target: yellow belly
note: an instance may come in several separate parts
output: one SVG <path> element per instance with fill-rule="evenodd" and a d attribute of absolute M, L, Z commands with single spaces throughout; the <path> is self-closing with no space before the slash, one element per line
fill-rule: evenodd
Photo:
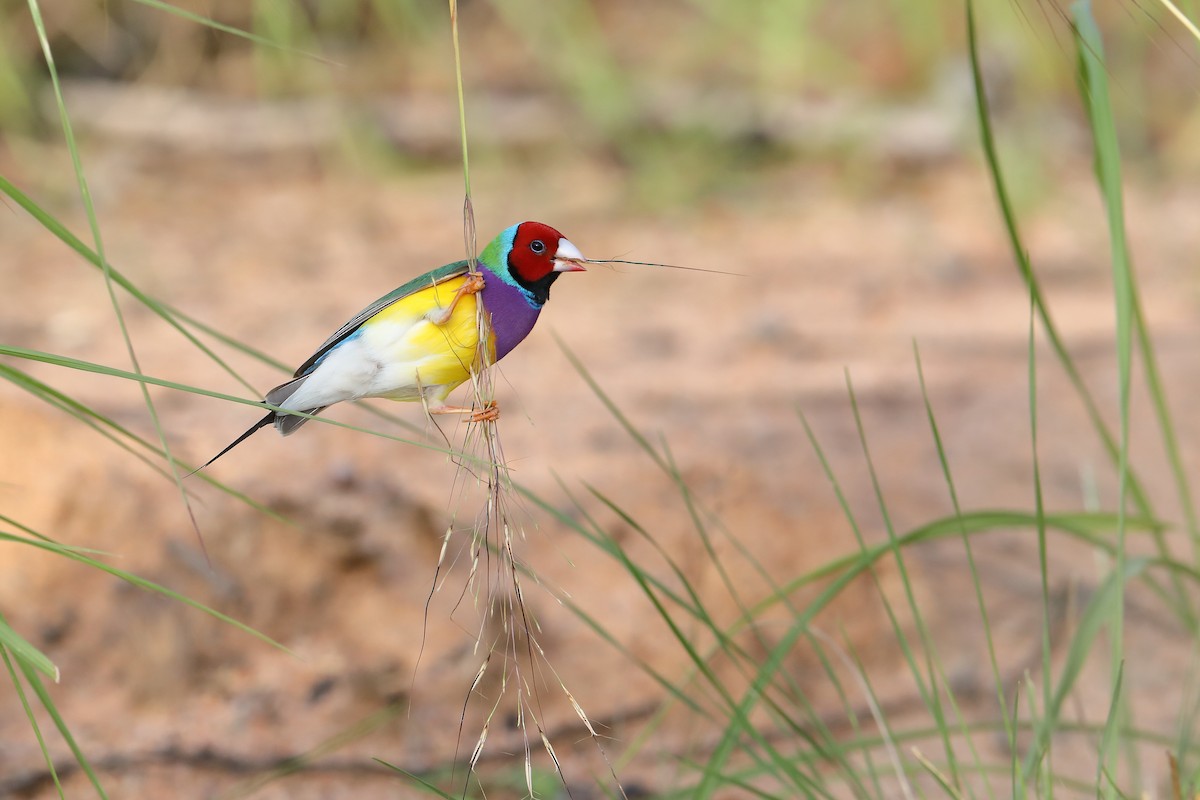
<path fill-rule="evenodd" d="M 480 339 L 476 295 L 462 296 L 447 322 L 439 325 L 428 320 L 426 314 L 449 305 L 465 278 L 459 277 L 419 291 L 393 303 L 366 321 L 361 329 L 367 345 L 381 357 L 387 376 L 381 376 L 381 385 L 388 385 L 390 390 L 377 395 L 399 400 L 416 400 L 423 396 L 429 401 L 440 402 L 455 388 L 467 380 L 475 363 Z M 494 337 L 489 336 L 489 347 L 494 353 Z"/>

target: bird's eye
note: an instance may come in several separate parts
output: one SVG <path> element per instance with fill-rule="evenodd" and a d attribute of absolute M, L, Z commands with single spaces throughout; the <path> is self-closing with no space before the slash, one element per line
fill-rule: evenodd
<path fill-rule="evenodd" d="M 545 244 L 540 240 L 535 240 L 531 242 L 529 246 L 532 252 L 536 254 L 540 254 L 544 252 L 546 248 Z"/>

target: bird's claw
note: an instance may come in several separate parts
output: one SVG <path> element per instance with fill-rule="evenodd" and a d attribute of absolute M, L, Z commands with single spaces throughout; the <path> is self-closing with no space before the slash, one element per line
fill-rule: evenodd
<path fill-rule="evenodd" d="M 446 307 L 432 310 L 426 314 L 426 319 L 436 325 L 444 325 L 450 320 L 455 308 L 463 296 L 476 294 L 484 289 L 485 283 L 482 273 L 474 272 L 468 272 L 464 282 L 457 290 L 449 303 Z"/>
<path fill-rule="evenodd" d="M 460 295 L 467 294 L 476 294 L 484 288 L 485 284 L 484 279 L 482 274 L 478 272 L 468 272 L 466 278 L 466 280 L 459 290 Z"/>
<path fill-rule="evenodd" d="M 498 405 L 495 400 L 486 402 L 483 407 L 472 411 L 469 422 L 476 423 L 487 421 L 491 423 L 499 419 L 499 410 Z"/>

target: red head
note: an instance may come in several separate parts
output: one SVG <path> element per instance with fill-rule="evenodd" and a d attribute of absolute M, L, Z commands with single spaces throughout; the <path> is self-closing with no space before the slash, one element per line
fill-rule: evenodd
<path fill-rule="evenodd" d="M 548 299 L 550 286 L 560 273 L 586 270 L 582 264 L 586 260 L 578 249 L 557 230 L 540 222 L 528 221 L 515 225 L 496 239 L 502 249 L 511 230 L 511 243 L 506 252 L 497 252 L 512 282 L 529 292 L 539 306 Z M 490 247 L 485 250 L 482 259 L 487 265 Z"/>

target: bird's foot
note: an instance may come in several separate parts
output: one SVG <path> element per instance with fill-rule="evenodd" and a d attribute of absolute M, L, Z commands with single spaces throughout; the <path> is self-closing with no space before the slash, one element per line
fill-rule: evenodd
<path fill-rule="evenodd" d="M 476 272 L 468 272 L 464 283 L 459 290 L 459 294 L 475 294 L 482 290 L 485 286 L 485 282 L 482 273 Z"/>
<path fill-rule="evenodd" d="M 494 399 L 486 402 L 482 408 L 473 410 L 470 417 L 471 422 L 476 423 L 488 421 L 493 422 L 499 419 L 500 414 L 498 405 Z"/>
<path fill-rule="evenodd" d="M 449 321 L 457 304 L 464 296 L 476 294 L 484 288 L 485 283 L 482 274 L 477 272 L 468 273 L 464 282 L 455 293 L 448 305 L 444 308 L 432 310 L 426 314 L 426 318 L 435 325 L 443 325 Z"/>
<path fill-rule="evenodd" d="M 498 420 L 500 414 L 497 401 L 488 401 L 480 408 L 472 408 L 453 406 L 443 406 L 429 409 L 429 414 L 445 415 L 454 414 L 469 415 L 469 421 L 473 423 Z"/>

